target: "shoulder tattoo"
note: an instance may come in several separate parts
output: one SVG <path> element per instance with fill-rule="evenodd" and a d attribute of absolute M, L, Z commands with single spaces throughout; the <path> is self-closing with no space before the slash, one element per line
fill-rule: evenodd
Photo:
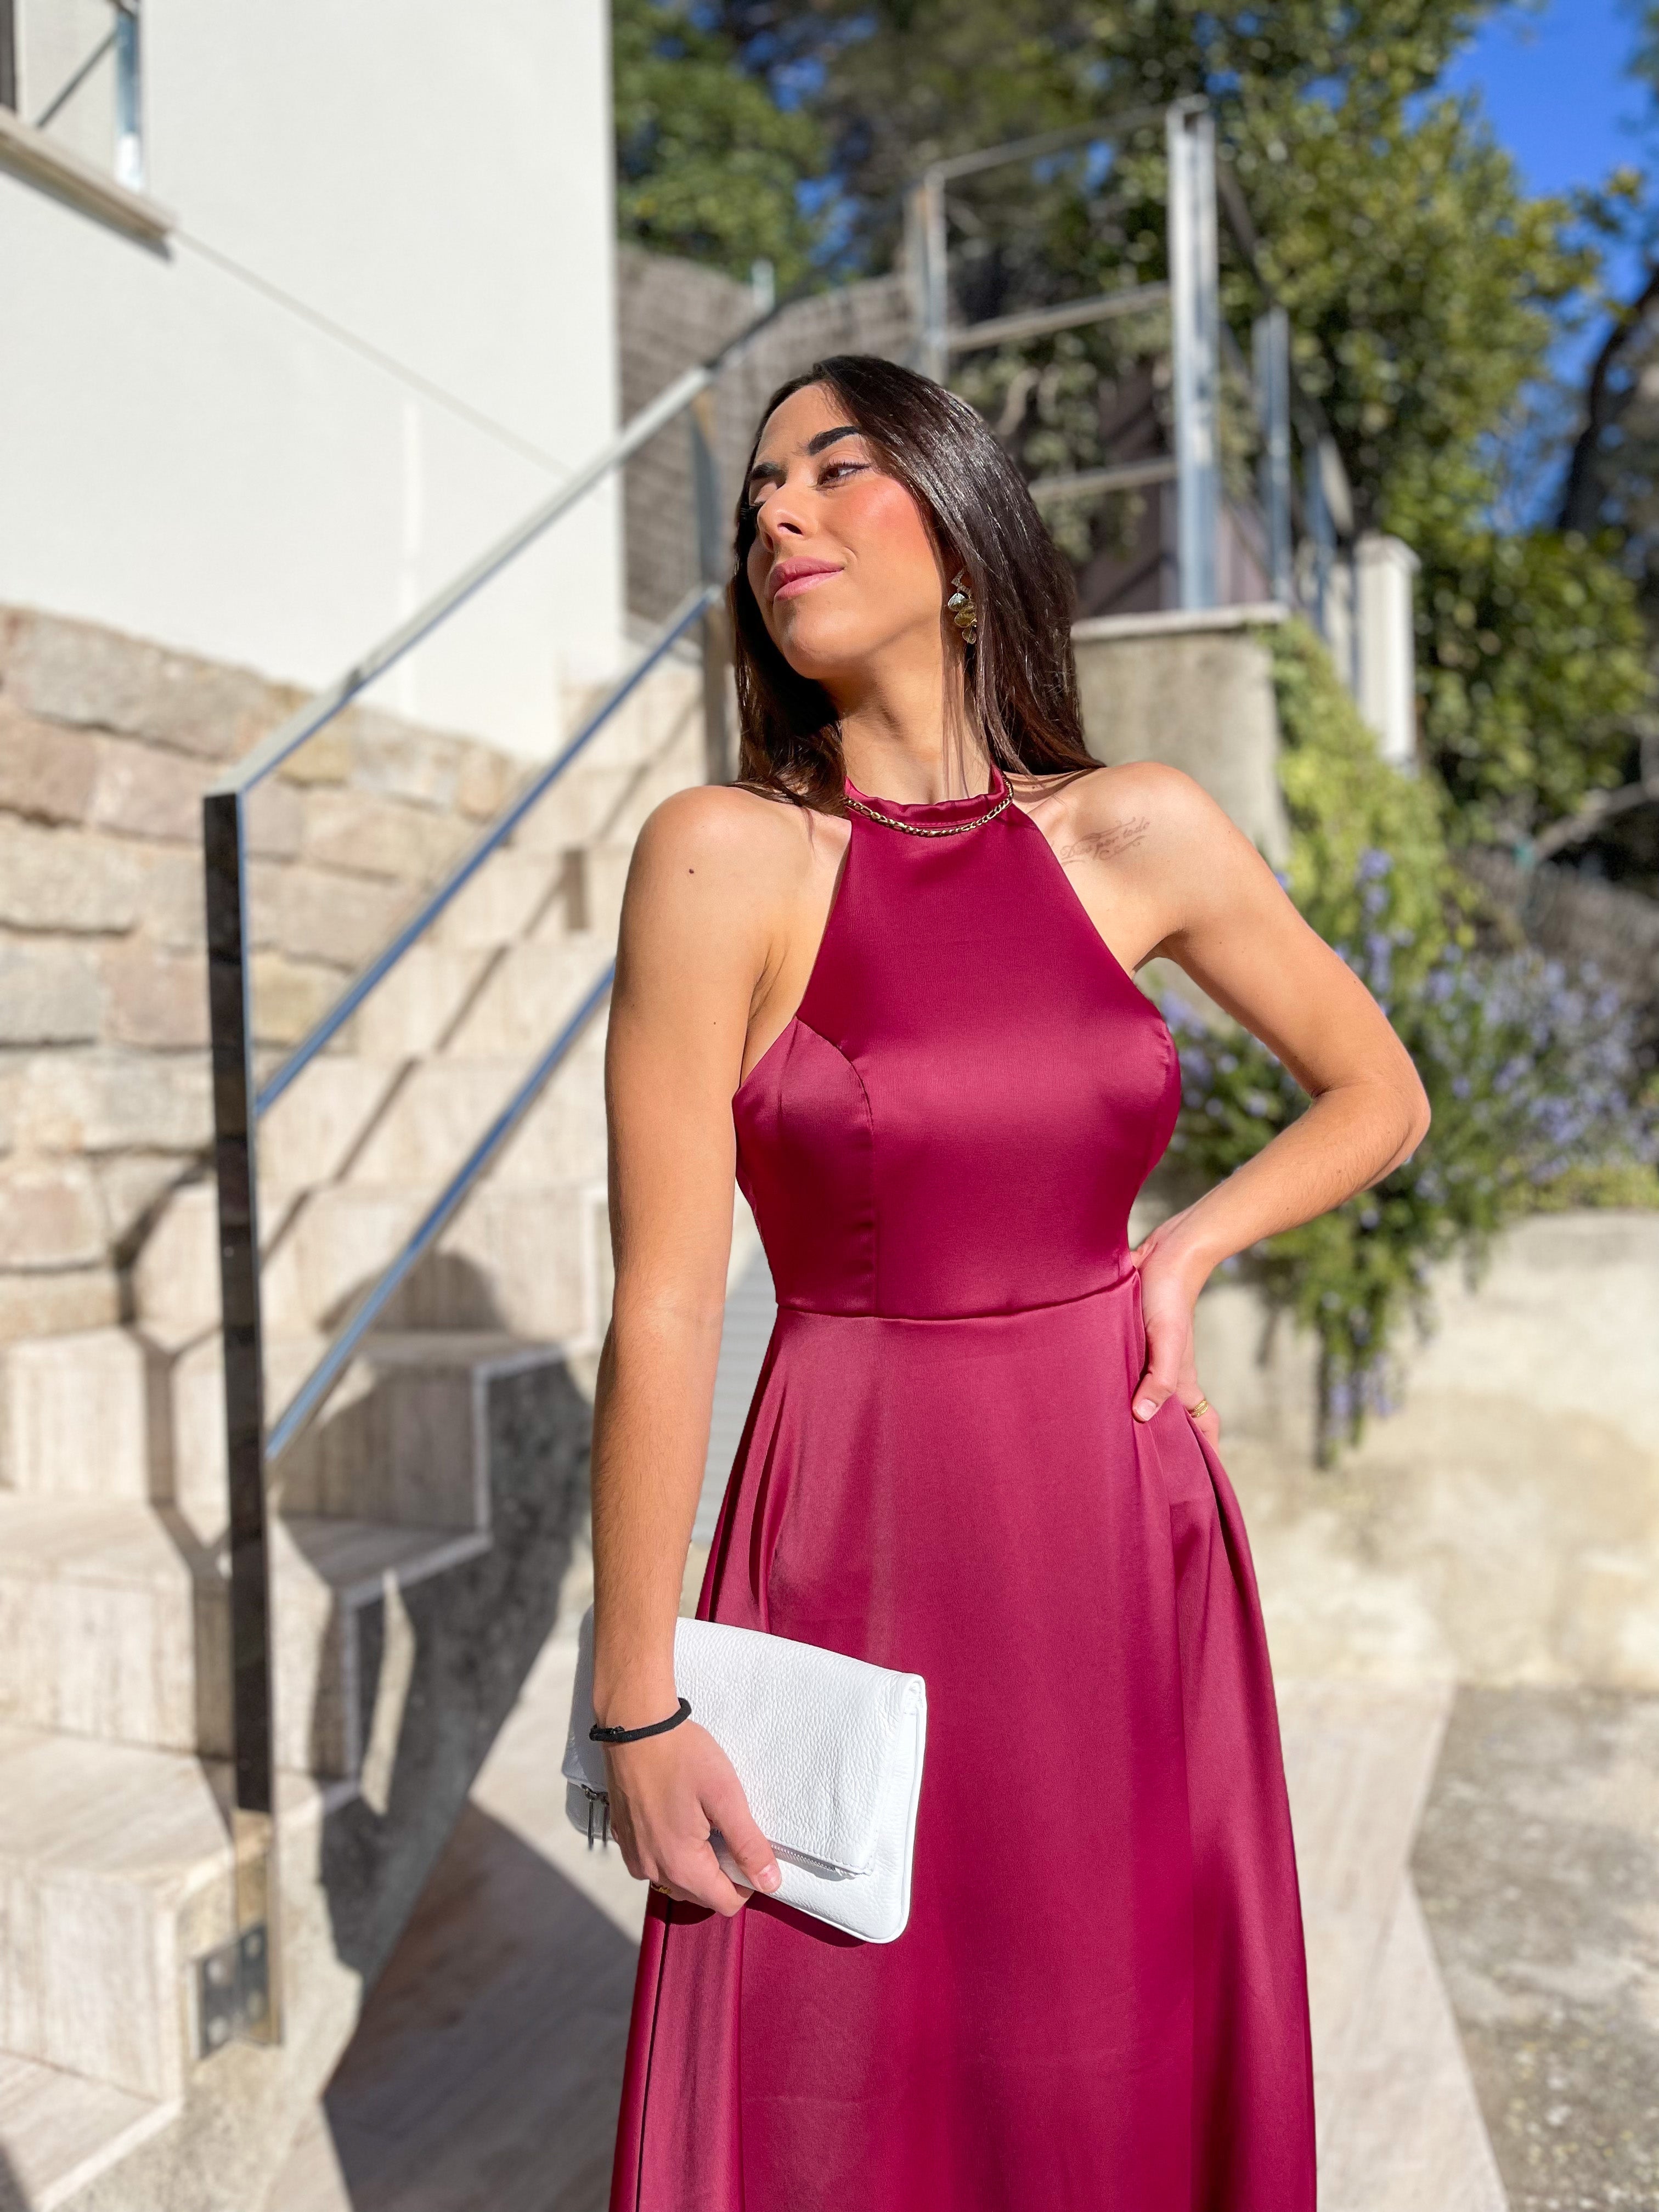
<path fill-rule="evenodd" d="M 1086 859 L 1112 860 L 1143 841 L 1151 827 L 1149 817 L 1142 816 L 1127 816 L 1110 824 L 1088 832 L 1056 848 L 1056 856 L 1066 866 Z"/>

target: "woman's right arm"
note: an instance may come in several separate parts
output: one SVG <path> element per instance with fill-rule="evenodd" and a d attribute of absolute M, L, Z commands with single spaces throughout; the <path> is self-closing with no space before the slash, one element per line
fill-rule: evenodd
<path fill-rule="evenodd" d="M 592 1476 L 596 1713 L 601 1724 L 635 1728 L 666 1717 L 677 1708 L 672 1638 L 707 1449 L 731 1240 L 735 1171 L 732 1098 L 739 1079 L 751 1006 L 772 962 L 766 877 L 769 838 L 752 811 L 766 803 L 730 790 L 707 787 L 678 793 L 653 811 L 637 840 L 625 890 L 605 1058 L 611 1224 L 616 1290 L 596 1389 Z M 667 1733 L 606 1752 L 612 1823 L 631 1872 L 726 1914 L 738 1911 L 746 1895 L 721 1872 L 707 1838 L 716 1827 L 754 1887 L 775 1890 L 779 1874 L 726 1756 L 694 1718 Z"/>

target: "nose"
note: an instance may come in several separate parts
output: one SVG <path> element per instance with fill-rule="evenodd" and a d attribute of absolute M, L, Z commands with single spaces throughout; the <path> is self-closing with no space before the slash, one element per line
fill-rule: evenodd
<path fill-rule="evenodd" d="M 781 543 L 801 538 L 808 528 L 798 487 L 787 480 L 775 487 L 763 502 L 757 517 L 757 536 L 769 553 Z"/>

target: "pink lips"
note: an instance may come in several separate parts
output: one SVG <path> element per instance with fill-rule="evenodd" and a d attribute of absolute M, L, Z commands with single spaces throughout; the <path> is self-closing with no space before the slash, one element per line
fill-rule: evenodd
<path fill-rule="evenodd" d="M 804 560 L 790 560 L 783 562 L 774 571 L 770 593 L 773 601 L 798 596 L 828 578 L 841 574 L 840 568 L 835 564 Z"/>

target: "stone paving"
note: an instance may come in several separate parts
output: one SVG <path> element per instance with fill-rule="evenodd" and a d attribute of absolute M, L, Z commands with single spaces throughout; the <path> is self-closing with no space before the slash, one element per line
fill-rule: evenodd
<path fill-rule="evenodd" d="M 1413 1870 L 1513 2212 L 1659 2206 L 1659 1699 L 1596 1690 L 1468 1687 L 1458 1693 L 1413 1858 Z"/>

